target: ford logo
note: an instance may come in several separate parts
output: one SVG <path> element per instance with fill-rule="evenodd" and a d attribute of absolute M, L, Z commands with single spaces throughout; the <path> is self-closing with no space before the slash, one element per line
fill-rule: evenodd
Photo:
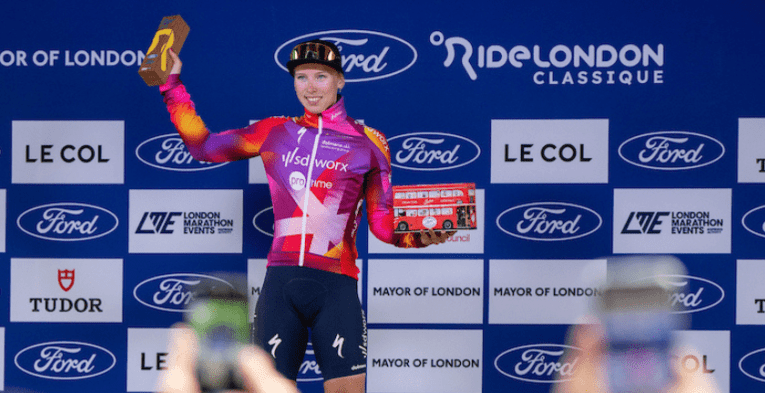
<path fill-rule="evenodd" d="M 25 373 L 41 378 L 59 380 L 75 380 L 95 377 L 111 370 L 116 364 L 116 356 L 108 350 L 100 346 L 82 342 L 64 341 L 37 344 L 23 349 L 14 357 L 14 364 Z"/>
<path fill-rule="evenodd" d="M 413 45 L 400 38 L 380 32 L 364 30 L 330 30 L 303 35 L 292 39 L 279 46 L 275 52 L 274 57 L 275 61 L 279 67 L 287 71 L 286 64 L 289 59 L 290 52 L 297 43 L 312 39 L 319 39 L 332 42 L 338 46 L 342 55 L 342 66 L 345 71 L 345 82 L 362 82 L 387 78 L 403 72 L 412 66 L 417 61 L 417 52 Z"/>
<path fill-rule="evenodd" d="M 228 164 L 228 162 L 214 164 L 195 160 L 189 152 L 180 136 L 176 133 L 172 133 L 154 137 L 142 142 L 136 149 L 136 155 L 139 160 L 145 164 L 160 169 L 174 171 L 183 171 L 187 172 L 207 170 L 219 167 Z"/>
<path fill-rule="evenodd" d="M 662 131 L 643 134 L 630 138 L 619 146 L 618 152 L 621 158 L 630 164 L 649 169 L 666 170 L 681 170 L 697 168 L 712 164 L 722 158 L 725 152 L 725 146 L 717 140 L 708 136 L 697 133 L 682 131 Z"/>
<path fill-rule="evenodd" d="M 765 364 L 763 361 L 763 357 L 765 352 L 765 348 L 761 348 L 745 355 L 741 358 L 738 364 L 739 368 L 743 374 L 753 379 L 761 382 L 765 382 Z"/>
<path fill-rule="evenodd" d="M 253 226 L 260 232 L 268 236 L 273 237 L 274 235 L 274 226 L 275 220 L 273 212 L 273 207 L 269 207 L 262 210 L 255 215 L 253 219 Z"/>
<path fill-rule="evenodd" d="M 659 275 L 635 281 L 635 282 L 658 280 L 666 285 L 669 290 L 669 305 L 676 310 L 675 313 L 683 314 L 703 311 L 711 308 L 721 303 L 725 296 L 725 292 L 721 286 L 709 280 L 693 276 L 679 275 Z"/>
<path fill-rule="evenodd" d="M 481 150 L 478 144 L 464 137 L 447 133 L 429 132 L 412 133 L 391 137 L 388 141 L 392 154 L 392 166 L 411 170 L 426 171 L 446 170 L 464 166 L 473 162 L 480 156 Z"/>
<path fill-rule="evenodd" d="M 509 235 L 527 240 L 538 241 L 559 241 L 576 239 L 590 235 L 601 227 L 603 221 L 600 215 L 592 209 L 570 203 L 554 202 L 536 202 L 513 207 L 501 212 L 495 221 L 499 229 Z"/>
<path fill-rule="evenodd" d="M 298 371 L 298 375 L 296 381 L 300 383 L 309 382 L 315 382 L 324 380 L 318 364 L 316 360 L 315 353 L 311 342 L 309 340 L 303 361 Z"/>
<path fill-rule="evenodd" d="M 746 230 L 753 234 L 761 237 L 765 237 L 765 204 L 764 206 L 760 206 L 753 209 L 744 214 L 742 218 L 742 224 Z"/>
<path fill-rule="evenodd" d="M 213 284 L 204 286 L 207 288 L 217 285 L 225 285 L 233 288 L 233 285 L 222 279 L 213 276 L 189 273 L 177 273 L 153 277 L 143 281 L 134 287 L 133 294 L 136 300 L 142 304 L 148 307 L 163 311 L 174 312 L 186 312 L 186 306 L 195 298 L 194 288 L 204 283 Z"/>
<path fill-rule="evenodd" d="M 581 349 L 572 346 L 556 344 L 533 344 L 513 348 L 503 352 L 495 358 L 494 365 L 498 372 L 510 378 L 533 383 L 559 383 L 574 378 L 575 368 L 578 356 L 564 363 L 562 358 L 567 351 L 576 354 L 581 353 Z"/>
<path fill-rule="evenodd" d="M 79 241 L 95 239 L 107 235 L 117 228 L 119 221 L 115 214 L 103 208 L 93 205 L 78 203 L 53 203 L 31 208 L 22 213 L 17 220 L 18 227 L 24 232 L 32 236 L 46 240 L 63 241 Z"/>

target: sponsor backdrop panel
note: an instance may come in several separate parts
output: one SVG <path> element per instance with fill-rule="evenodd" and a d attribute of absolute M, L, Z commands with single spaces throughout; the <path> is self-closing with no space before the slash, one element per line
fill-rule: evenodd
<path fill-rule="evenodd" d="M 763 334 L 760 286 L 765 245 L 765 154 L 765 81 L 744 65 L 765 63 L 765 4 L 758 0 L 731 2 L 681 0 L 670 5 L 654 0 L 637 9 L 618 2 L 595 0 L 582 4 L 557 0 L 505 3 L 486 0 L 424 4 L 394 0 L 384 3 L 331 2 L 311 24 L 287 23 L 297 10 L 316 6 L 310 1 L 234 4 L 194 1 L 181 4 L 129 3 L 4 4 L 0 36 L 7 38 L 0 52 L 0 162 L 8 169 L 0 175 L 0 299 L 8 312 L 0 317 L 5 353 L 0 385 L 39 392 L 146 391 L 161 365 L 167 328 L 183 319 L 183 307 L 205 281 L 228 286 L 222 270 L 246 275 L 251 298 L 257 298 L 273 233 L 273 212 L 261 159 L 220 164 L 194 161 L 179 139 L 156 87 L 147 87 L 136 73 L 162 17 L 180 13 L 192 29 L 183 49 L 183 79 L 205 124 L 214 131 L 231 130 L 274 115 L 299 115 L 302 111 L 284 64 L 292 45 L 302 39 L 325 38 L 342 46 L 346 85 L 343 92 L 349 114 L 388 136 L 394 184 L 476 182 L 479 230 L 460 232 L 442 247 L 400 252 L 372 238 L 364 220 L 358 234 L 359 291 L 370 320 L 369 391 L 549 391 L 551 380 L 539 381 L 547 364 L 560 368 L 560 377 L 572 376 L 558 356 L 565 347 L 565 331 L 585 310 L 585 297 L 516 298 L 513 288 L 590 288 L 589 281 L 609 272 L 601 261 L 611 254 L 675 253 L 688 265 L 687 275 L 665 278 L 674 288 L 668 300 L 693 318 L 686 336 L 699 347 L 699 370 L 709 369 L 726 391 L 762 391 L 762 347 L 751 340 Z M 309 346 L 299 378 L 303 392 L 321 392 L 320 371 Z M 399 288 L 443 288 L 447 296 L 396 297 Z M 82 361 L 84 373 L 56 373 L 50 359 Z M 441 359 L 444 366 L 396 367 L 396 360 Z"/>

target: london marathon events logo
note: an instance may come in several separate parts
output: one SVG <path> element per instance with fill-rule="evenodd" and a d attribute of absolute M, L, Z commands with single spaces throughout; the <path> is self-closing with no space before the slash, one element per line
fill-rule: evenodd
<path fill-rule="evenodd" d="M 174 312 L 186 312 L 186 306 L 196 297 L 195 288 L 213 288 L 216 286 L 227 286 L 233 288 L 233 285 L 222 279 L 213 276 L 189 273 L 176 273 L 153 277 L 143 281 L 136 286 L 133 291 L 134 298 L 142 304 L 148 307 L 163 311 Z"/>
<path fill-rule="evenodd" d="M 765 348 L 761 348 L 744 355 L 740 360 L 738 364 L 739 369 L 748 377 L 761 382 L 765 382 L 765 362 L 762 360 L 765 356 Z"/>
<path fill-rule="evenodd" d="M 503 352 L 495 358 L 494 365 L 498 372 L 510 378 L 533 383 L 553 383 L 562 382 L 574 378 L 577 364 L 582 350 L 572 346 L 556 344 L 532 344 L 513 348 Z M 562 362 L 563 354 L 571 353 L 566 362 Z"/>
<path fill-rule="evenodd" d="M 468 165 L 477 159 L 481 153 L 480 145 L 469 139 L 461 136 L 446 133 L 432 132 L 420 132 L 400 135 L 389 138 L 388 142 L 392 152 L 392 166 L 407 169 L 421 171 L 428 171 L 447 170 Z"/>
<path fill-rule="evenodd" d="M 666 285 L 669 291 L 668 298 L 668 304 L 673 308 L 673 312 L 681 314 L 700 312 L 714 307 L 722 302 L 725 296 L 725 292 L 720 285 L 712 281 L 702 278 L 684 275 L 658 275 L 635 281 L 636 282 L 658 280 Z"/>
<path fill-rule="evenodd" d="M 346 82 L 361 82 L 381 79 L 390 77 L 405 71 L 417 61 L 417 52 L 413 45 L 402 39 L 385 33 L 365 30 L 330 30 L 303 35 L 289 40 L 277 48 L 274 55 L 274 59 L 279 67 L 287 71 L 285 64 L 289 59 L 290 52 L 297 43 L 312 39 L 319 39 L 331 42 L 337 45 L 342 55 L 342 66 L 344 70 Z"/>
<path fill-rule="evenodd" d="M 743 215 L 742 220 L 742 224 L 746 230 L 755 235 L 765 238 L 765 205 L 754 208 Z"/>
<path fill-rule="evenodd" d="M 77 380 L 95 377 L 110 371 L 116 364 L 116 357 L 112 352 L 100 346 L 83 342 L 65 341 L 56 341 L 37 344 L 23 349 L 15 356 L 14 363 L 19 369 L 28 374 L 41 378 L 59 380 Z"/>
<path fill-rule="evenodd" d="M 708 136 L 697 133 L 682 131 L 662 131 L 643 134 L 628 139 L 619 146 L 618 153 L 623 160 L 633 165 L 649 169 L 664 170 L 684 170 L 697 168 L 709 165 L 721 159 L 726 151 L 723 144 L 717 140 Z"/>
<path fill-rule="evenodd" d="M 592 209 L 574 204 L 559 202 L 536 202 L 512 207 L 499 214 L 496 221 L 497 226 L 506 234 L 526 240 L 539 241 L 560 241 L 576 239 L 590 235 L 601 227 L 603 221 L 600 215 Z"/>
<path fill-rule="evenodd" d="M 177 133 L 172 133 L 154 137 L 142 142 L 136 149 L 135 153 L 138 159 L 145 164 L 162 170 L 192 172 L 213 169 L 228 164 L 228 162 L 220 163 L 211 163 L 198 161 L 193 158 L 180 137 Z"/>
<path fill-rule="evenodd" d="M 47 240 L 62 241 L 81 241 L 94 239 L 107 235 L 117 228 L 119 221 L 117 216 L 108 210 L 94 205 L 79 203 L 54 203 L 39 206 L 27 210 L 18 217 L 17 224 L 22 231 L 32 236 Z"/>

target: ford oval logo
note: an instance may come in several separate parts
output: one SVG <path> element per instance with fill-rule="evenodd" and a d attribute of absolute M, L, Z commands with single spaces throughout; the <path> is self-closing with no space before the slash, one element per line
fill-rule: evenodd
<path fill-rule="evenodd" d="M 253 226 L 260 232 L 268 236 L 273 237 L 274 235 L 274 226 L 275 220 L 273 212 L 273 207 L 269 207 L 262 210 L 255 215 L 253 219 Z"/>
<path fill-rule="evenodd" d="M 274 59 L 279 67 L 287 71 L 286 64 L 289 59 L 290 52 L 297 43 L 312 39 L 319 39 L 335 43 L 341 51 L 343 68 L 346 82 L 362 82 L 387 78 L 403 72 L 412 66 L 417 61 L 417 52 L 413 45 L 402 39 L 385 33 L 365 30 L 329 30 L 303 35 L 292 39 L 279 46 L 275 52 Z"/>
<path fill-rule="evenodd" d="M 54 203 L 39 206 L 27 210 L 18 217 L 17 224 L 22 231 L 32 236 L 47 240 L 62 241 L 81 241 L 94 239 L 107 235 L 117 228 L 119 221 L 115 214 L 103 208 L 93 205 L 78 203 Z"/>
<path fill-rule="evenodd" d="M 740 370 L 747 376 L 753 379 L 761 382 L 765 382 L 765 363 L 763 360 L 765 348 L 761 348 L 745 355 L 741 358 L 738 364 Z"/>
<path fill-rule="evenodd" d="M 228 164 L 228 162 L 218 163 L 210 163 L 197 161 L 192 157 L 183 141 L 177 133 L 172 133 L 154 137 L 142 142 L 136 149 L 136 155 L 140 161 L 147 165 L 164 170 L 189 172 L 194 171 L 208 170 Z"/>
<path fill-rule="evenodd" d="M 446 170 L 464 166 L 473 162 L 480 156 L 481 150 L 478 144 L 467 138 L 453 134 L 433 132 L 422 132 L 420 133 L 410 133 L 389 138 L 388 142 L 392 153 L 392 166 L 411 170 L 426 171 Z"/>
<path fill-rule="evenodd" d="M 765 237 L 765 205 L 754 208 L 743 215 L 742 220 L 742 224 L 746 230 L 753 234 L 761 237 Z"/>
<path fill-rule="evenodd" d="M 513 348 L 503 352 L 495 358 L 494 364 L 496 369 L 505 376 L 522 381 L 536 383 L 559 383 L 574 378 L 575 366 L 581 349 L 573 346 L 554 344 L 533 344 Z M 571 359 L 564 363 L 562 356 L 568 352 L 574 354 L 575 358 Z"/>
<path fill-rule="evenodd" d="M 692 276 L 680 275 L 659 275 L 635 281 L 638 282 L 656 279 L 665 284 L 670 292 L 668 301 L 671 307 L 675 308 L 675 313 L 685 314 L 703 311 L 711 308 L 721 303 L 725 296 L 725 292 L 721 286 L 714 282 L 706 279 Z"/>
<path fill-rule="evenodd" d="M 601 227 L 603 221 L 600 215 L 592 209 L 570 203 L 554 202 L 537 202 L 516 206 L 508 209 L 499 214 L 496 223 L 500 230 L 512 236 L 527 240 L 538 241 L 559 241 L 576 239 L 590 235 Z"/>
<path fill-rule="evenodd" d="M 57 341 L 33 345 L 23 349 L 15 356 L 14 363 L 19 369 L 28 374 L 41 378 L 59 380 L 74 380 L 90 378 L 106 373 L 116 365 L 116 357 L 112 352 L 100 346 L 83 342 L 65 341 Z"/>
<path fill-rule="evenodd" d="M 195 288 L 204 283 L 212 285 L 206 285 L 207 288 L 217 285 L 225 285 L 233 288 L 233 285 L 222 279 L 213 276 L 189 273 L 176 273 L 153 277 L 143 281 L 136 286 L 133 291 L 134 298 L 142 304 L 148 307 L 163 311 L 176 312 L 186 312 L 186 305 L 190 303 L 195 297 Z"/>
<path fill-rule="evenodd" d="M 697 168 L 712 164 L 722 158 L 725 152 L 725 146 L 717 140 L 702 134 L 683 131 L 662 131 L 643 134 L 630 138 L 619 146 L 618 152 L 621 158 L 630 164 L 649 169 L 666 170 L 681 170 Z"/>

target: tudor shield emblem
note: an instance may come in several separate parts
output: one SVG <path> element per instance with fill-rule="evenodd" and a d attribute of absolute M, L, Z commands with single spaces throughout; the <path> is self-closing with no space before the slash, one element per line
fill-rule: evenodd
<path fill-rule="evenodd" d="M 69 270 L 64 270 L 58 269 L 58 282 L 62 290 L 66 292 L 70 290 L 74 284 L 75 276 L 75 269 Z"/>

